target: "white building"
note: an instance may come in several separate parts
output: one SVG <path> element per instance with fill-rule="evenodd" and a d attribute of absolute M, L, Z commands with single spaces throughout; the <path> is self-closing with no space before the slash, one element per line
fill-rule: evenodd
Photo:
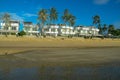
<path fill-rule="evenodd" d="M 58 36 L 59 31 L 58 33 L 59 27 L 60 26 L 53 24 L 48 25 L 44 26 L 44 34 L 48 35 L 49 36 Z"/>
<path fill-rule="evenodd" d="M 1 25 L 0 33 L 3 34 L 14 34 L 18 33 L 19 29 L 20 23 L 19 21 L 10 21 L 9 24 L 8 23 L 6 27 L 5 23 L 1 23 L 0 25 Z"/>
<path fill-rule="evenodd" d="M 44 26 L 44 34 L 51 36 L 63 36 L 74 35 L 75 34 L 74 29 L 73 27 L 66 26 L 62 24 L 58 25 L 54 24 L 50 24 L 52 25 L 48 25 Z"/>
<path fill-rule="evenodd" d="M 28 35 L 35 35 L 39 33 L 38 28 L 38 26 L 37 25 L 33 25 L 33 23 L 31 22 L 23 22 L 23 26 L 24 28 L 23 29 L 26 33 Z"/>
<path fill-rule="evenodd" d="M 87 27 L 85 26 L 78 26 L 76 27 L 75 28 L 75 34 L 78 36 L 98 36 L 99 34 L 99 29 L 96 28 L 92 26 Z"/>
<path fill-rule="evenodd" d="M 75 35 L 74 28 L 75 27 L 64 25 L 60 25 L 59 30 L 59 35 L 63 36 L 68 35 L 66 36 L 71 35 Z"/>

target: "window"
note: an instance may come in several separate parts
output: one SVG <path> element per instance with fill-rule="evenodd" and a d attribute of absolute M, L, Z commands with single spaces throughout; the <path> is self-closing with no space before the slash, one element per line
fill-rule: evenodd
<path fill-rule="evenodd" d="M 25 28 L 26 31 L 30 31 L 30 28 Z"/>
<path fill-rule="evenodd" d="M 61 29 L 62 32 L 66 32 L 66 30 L 65 29 Z"/>
<path fill-rule="evenodd" d="M 52 32 L 55 32 L 55 29 L 51 29 Z"/>
<path fill-rule="evenodd" d="M 4 30 L 8 30 L 8 27 L 4 27 Z"/>
<path fill-rule="evenodd" d="M 37 31 L 37 28 L 32 28 L 33 31 Z"/>
<path fill-rule="evenodd" d="M 16 27 L 13 27 L 10 29 L 15 30 L 16 30 Z"/>

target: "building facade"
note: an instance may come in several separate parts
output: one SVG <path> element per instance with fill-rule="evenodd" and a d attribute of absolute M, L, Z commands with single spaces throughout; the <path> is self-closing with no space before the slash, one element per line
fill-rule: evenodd
<path fill-rule="evenodd" d="M 89 27 L 83 26 L 78 26 L 74 27 L 62 24 L 48 24 L 50 25 L 46 25 L 42 28 L 43 32 L 42 33 L 48 36 L 55 36 L 53 37 L 60 36 L 70 36 L 68 35 L 73 36 L 98 36 L 99 34 L 99 29 L 94 27 L 95 26 L 87 26 Z M 20 22 L 18 21 L 11 21 L 10 20 L 9 25 L 5 26 L 7 25 L 5 23 L 1 23 L 0 26 L 1 26 L 0 29 L 0 34 L 17 34 L 19 32 Z M 35 25 L 31 22 L 23 22 L 23 29 L 26 33 L 28 35 L 36 35 L 40 34 L 39 25 Z"/>
<path fill-rule="evenodd" d="M 75 27 L 64 25 L 60 25 L 59 28 L 59 35 L 62 36 L 75 35 L 74 28 Z"/>
<path fill-rule="evenodd" d="M 44 33 L 48 36 L 62 36 L 75 35 L 74 29 L 75 28 L 64 25 L 51 24 L 49 25 L 44 26 Z"/>
<path fill-rule="evenodd" d="M 1 29 L 0 30 L 1 34 L 15 34 L 19 32 L 20 22 L 18 21 L 11 21 L 8 23 L 7 24 L 2 22 L 0 25 L 1 25 Z"/>
<path fill-rule="evenodd" d="M 80 36 L 98 36 L 99 34 L 99 29 L 96 28 L 92 26 L 87 26 L 89 27 L 83 26 L 79 26 L 75 27 L 75 35 Z"/>
<path fill-rule="evenodd" d="M 49 36 L 56 36 L 54 37 L 58 36 L 59 30 L 59 26 L 54 24 L 52 24 L 44 26 L 44 34 L 48 35 Z"/>
<path fill-rule="evenodd" d="M 33 25 L 33 23 L 31 22 L 23 22 L 23 26 L 24 28 L 23 29 L 26 33 L 28 35 L 35 35 L 39 33 L 38 28 L 38 26 L 37 25 Z"/>

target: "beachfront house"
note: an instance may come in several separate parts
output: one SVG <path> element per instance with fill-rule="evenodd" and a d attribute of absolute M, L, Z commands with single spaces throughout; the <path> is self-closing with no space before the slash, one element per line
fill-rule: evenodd
<path fill-rule="evenodd" d="M 99 29 L 92 26 L 90 26 L 90 34 L 92 34 L 94 36 L 98 36 L 99 34 Z"/>
<path fill-rule="evenodd" d="M 6 26 L 4 22 L 1 22 L 0 26 L 1 24 L 0 34 L 6 34 L 6 35 L 10 34 L 14 34 L 18 33 L 19 29 L 20 23 L 19 21 L 10 21 L 8 25 Z"/>
<path fill-rule="evenodd" d="M 92 26 L 85 27 L 87 26 L 78 26 L 76 27 L 75 28 L 75 35 L 78 36 L 98 36 L 99 34 L 99 29 L 96 28 Z"/>
<path fill-rule="evenodd" d="M 23 26 L 24 28 L 23 29 L 26 33 L 28 35 L 35 35 L 39 34 L 38 27 L 37 25 L 33 25 L 33 23 L 31 22 L 23 22 Z"/>
<path fill-rule="evenodd" d="M 54 37 L 58 36 L 58 32 L 59 26 L 55 24 L 49 24 L 45 26 L 44 27 L 44 34 L 46 34 L 48 36 L 54 36 Z"/>
<path fill-rule="evenodd" d="M 74 28 L 72 26 L 62 25 L 64 24 L 60 25 L 59 26 L 59 35 L 62 36 L 75 35 Z"/>

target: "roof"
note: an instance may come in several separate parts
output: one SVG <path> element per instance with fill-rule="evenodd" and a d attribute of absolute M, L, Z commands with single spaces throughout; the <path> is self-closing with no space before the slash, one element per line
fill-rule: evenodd
<path fill-rule="evenodd" d="M 52 26 L 58 25 L 56 24 L 46 24 Z"/>
<path fill-rule="evenodd" d="M 74 26 L 77 27 L 85 27 L 82 25 L 77 25 L 79 26 Z"/>
<path fill-rule="evenodd" d="M 66 26 L 66 24 L 57 24 L 60 26 Z"/>
<path fill-rule="evenodd" d="M 32 26 L 32 22 L 23 22 L 23 24 L 31 24 Z"/>
<path fill-rule="evenodd" d="M 10 21 L 10 23 L 19 23 L 19 21 Z"/>

